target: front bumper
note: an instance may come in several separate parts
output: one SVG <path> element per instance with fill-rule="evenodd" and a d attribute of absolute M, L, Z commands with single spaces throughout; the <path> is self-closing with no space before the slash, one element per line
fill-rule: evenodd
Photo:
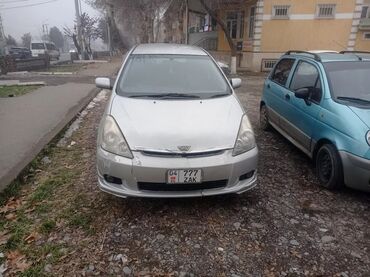
<path fill-rule="evenodd" d="M 164 157 L 148 156 L 136 151 L 133 152 L 134 159 L 129 159 L 109 153 L 98 146 L 97 155 L 98 183 L 101 190 L 119 197 L 125 197 L 129 196 L 138 197 L 169 198 L 196 197 L 218 195 L 232 193 L 240 194 L 256 186 L 257 176 L 258 150 L 255 148 L 243 154 L 233 157 L 232 150 L 225 150 L 222 154 L 210 156 L 192 158 Z M 167 170 L 172 169 L 202 169 L 203 174 L 202 178 L 202 182 L 209 182 L 221 180 L 226 180 L 225 186 L 217 188 L 203 189 L 169 191 L 149 190 L 140 189 L 139 184 L 143 183 L 156 185 L 157 184 L 166 184 L 166 178 Z M 122 184 L 115 184 L 109 182 L 103 177 L 107 175 L 122 179 Z M 248 178 L 240 180 L 240 176 L 253 172 Z"/>
<path fill-rule="evenodd" d="M 344 181 L 347 186 L 353 188 L 364 191 L 370 192 L 370 160 L 362 158 L 344 151 L 339 151 L 340 156 L 342 161 L 344 174 Z"/>

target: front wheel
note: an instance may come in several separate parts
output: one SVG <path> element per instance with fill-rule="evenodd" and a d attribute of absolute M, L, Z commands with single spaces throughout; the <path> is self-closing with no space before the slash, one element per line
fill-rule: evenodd
<path fill-rule="evenodd" d="M 268 117 L 268 112 L 266 106 L 267 105 L 262 105 L 260 109 L 260 119 L 259 124 L 261 129 L 265 131 L 267 131 L 271 128 Z"/>
<path fill-rule="evenodd" d="M 333 145 L 329 144 L 323 144 L 318 151 L 316 157 L 316 174 L 322 186 L 328 189 L 337 189 L 343 186 L 343 170 L 341 160 L 337 150 Z"/>

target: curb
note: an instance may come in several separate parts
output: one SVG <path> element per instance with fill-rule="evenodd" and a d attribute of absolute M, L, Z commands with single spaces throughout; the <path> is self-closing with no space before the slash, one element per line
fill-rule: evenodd
<path fill-rule="evenodd" d="M 53 128 L 47 133 L 24 155 L 25 158 L 6 173 L 0 180 L 0 192 L 2 192 L 12 181 L 16 179 L 19 175 L 29 164 L 41 151 L 53 139 L 63 130 L 65 126 L 75 118 L 92 100 L 96 96 L 100 90 L 97 88 L 95 88 L 90 91 L 88 95 L 79 101 L 76 105 L 69 109 L 65 117 Z"/>

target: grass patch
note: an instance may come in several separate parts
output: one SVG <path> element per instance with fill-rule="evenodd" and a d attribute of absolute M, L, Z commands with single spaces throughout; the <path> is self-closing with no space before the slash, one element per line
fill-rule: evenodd
<path fill-rule="evenodd" d="M 19 276 L 29 277 L 50 276 L 50 274 L 46 274 L 44 271 L 45 264 L 53 264 L 57 262 L 62 256 L 66 254 L 66 251 L 62 251 L 63 247 L 66 250 L 63 245 L 59 245 L 47 243 L 39 247 L 30 247 L 24 250 L 24 252 L 30 260 L 36 261 L 31 267 Z"/>
<path fill-rule="evenodd" d="M 44 264 L 39 264 L 37 265 L 31 266 L 31 267 L 19 275 L 21 277 L 42 277 L 47 276 L 44 272 Z"/>
<path fill-rule="evenodd" d="M 0 86 L 0 98 L 11 97 L 15 97 L 20 96 L 33 91 L 41 87 L 41 86 L 36 85 L 24 86 L 17 86 L 13 85 L 15 86 Z"/>
<path fill-rule="evenodd" d="M 56 225 L 56 222 L 53 220 L 48 220 L 44 222 L 43 222 L 40 227 L 40 232 L 44 234 L 48 234 L 55 229 Z"/>
<path fill-rule="evenodd" d="M 70 218 L 69 219 L 69 225 L 72 226 L 76 227 L 80 227 L 86 231 L 90 230 L 90 224 L 92 220 L 92 219 L 91 215 L 79 213 L 81 214 L 75 214 Z"/>
<path fill-rule="evenodd" d="M 51 211 L 52 205 L 46 202 L 41 202 L 41 204 L 38 204 L 35 208 L 35 213 L 40 216 L 41 215 L 49 213 Z"/>
<path fill-rule="evenodd" d="M 72 172 L 64 168 L 62 168 L 53 176 L 51 176 L 39 185 L 36 189 L 32 194 L 30 199 L 31 203 L 40 202 L 49 198 L 52 194 L 54 190 L 54 189 L 67 183 L 72 179 L 75 174 Z"/>
<path fill-rule="evenodd" d="M 15 221 L 10 223 L 9 229 L 11 234 L 12 234 L 8 241 L 7 242 L 4 247 L 6 250 L 10 250 L 18 248 L 22 248 L 22 247 L 24 243 L 24 239 L 29 232 L 31 227 L 32 221 L 24 216 L 24 215 L 21 211 L 17 213 L 19 218 Z"/>
<path fill-rule="evenodd" d="M 18 196 L 21 189 L 22 183 L 21 181 L 17 179 L 18 180 L 13 181 L 1 194 L 0 192 L 0 206 L 3 206 L 7 202 L 9 198 L 13 197 Z"/>

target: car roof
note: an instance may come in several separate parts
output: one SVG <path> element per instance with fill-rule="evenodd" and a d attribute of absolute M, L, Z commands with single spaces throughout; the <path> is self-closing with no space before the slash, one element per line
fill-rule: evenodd
<path fill-rule="evenodd" d="M 349 52 L 337 53 L 329 51 L 324 51 L 320 52 L 316 51 L 308 52 L 301 51 L 303 52 L 297 51 L 289 51 L 283 56 L 288 57 L 302 58 L 302 57 L 314 60 L 318 62 L 325 63 L 331 62 L 346 61 L 350 62 L 351 61 L 370 61 L 370 51 L 369 53 L 361 52 Z"/>
<path fill-rule="evenodd" d="M 151 43 L 149 44 L 141 44 L 136 46 L 133 51 L 132 54 L 148 54 L 181 55 L 191 55 L 206 56 L 207 54 L 204 50 L 198 47 L 189 45 L 179 44 L 157 43 Z"/>
<path fill-rule="evenodd" d="M 41 43 L 54 44 L 53 42 L 49 41 L 31 41 L 31 45 L 33 43 Z"/>

